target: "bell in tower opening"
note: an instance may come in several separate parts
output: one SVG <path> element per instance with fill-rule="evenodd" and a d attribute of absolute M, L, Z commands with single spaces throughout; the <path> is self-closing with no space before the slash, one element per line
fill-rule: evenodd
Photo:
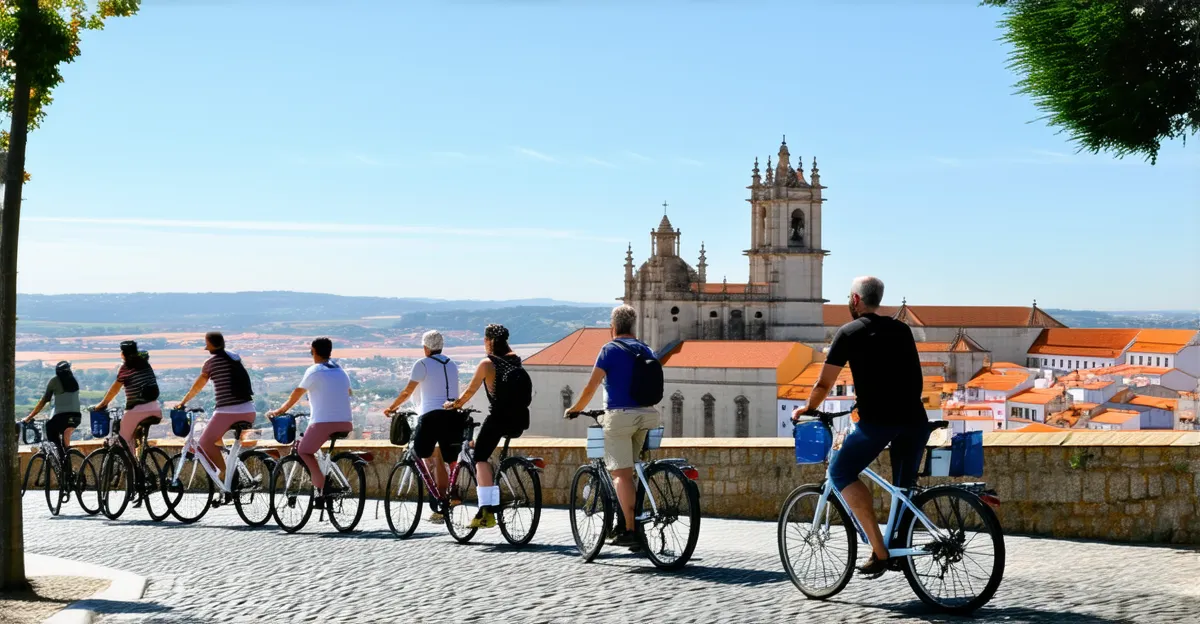
<path fill-rule="evenodd" d="M 791 223 L 790 246 L 802 246 L 804 239 L 804 218 L 801 209 L 795 209 L 791 215 Z"/>

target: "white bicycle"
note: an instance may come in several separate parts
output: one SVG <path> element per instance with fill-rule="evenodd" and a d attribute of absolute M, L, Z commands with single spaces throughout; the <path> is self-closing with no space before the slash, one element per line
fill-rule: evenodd
<path fill-rule="evenodd" d="M 270 477 L 277 460 L 265 451 L 252 448 L 243 449 L 242 438 L 245 431 L 253 427 L 252 423 L 236 422 L 231 429 L 235 434 L 232 446 L 224 447 L 222 451 L 226 456 L 226 473 L 223 481 L 218 471 L 199 444 L 199 437 L 207 421 L 204 408 L 192 408 L 185 410 L 172 410 L 171 416 L 173 433 L 186 436 L 182 450 L 172 458 L 166 478 L 168 503 L 172 515 L 181 522 L 189 524 L 199 521 L 210 508 L 233 503 L 239 515 L 248 526 L 260 526 L 266 523 L 271 513 L 269 487 Z M 221 496 L 213 496 L 218 490 Z"/>
<path fill-rule="evenodd" d="M 276 442 L 292 445 L 291 453 L 279 461 L 272 470 L 270 490 L 271 512 L 278 526 L 288 533 L 294 533 L 304 527 L 312 514 L 314 488 L 309 470 L 299 456 L 298 447 L 301 436 L 296 435 L 295 420 L 308 415 L 298 412 L 276 416 L 273 421 Z M 328 511 L 330 521 L 339 532 L 352 532 L 361 520 L 366 498 L 365 466 L 373 458 L 370 452 L 346 451 L 334 453 L 336 441 L 347 437 L 347 433 L 334 433 L 330 438 L 327 452 L 318 450 L 315 455 L 319 468 L 325 476 L 324 503 L 321 509 L 321 518 Z"/>

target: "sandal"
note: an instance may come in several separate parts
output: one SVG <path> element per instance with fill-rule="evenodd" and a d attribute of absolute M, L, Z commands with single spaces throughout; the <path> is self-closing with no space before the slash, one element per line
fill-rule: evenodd
<path fill-rule="evenodd" d="M 880 577 L 883 573 L 889 569 L 889 564 L 890 558 L 879 560 L 873 552 L 865 564 L 857 568 L 858 575 L 868 579 L 875 579 Z"/>

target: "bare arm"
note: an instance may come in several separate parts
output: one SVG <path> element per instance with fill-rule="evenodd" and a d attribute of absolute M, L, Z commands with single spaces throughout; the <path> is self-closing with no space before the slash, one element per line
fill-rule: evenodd
<path fill-rule="evenodd" d="M 116 396 L 123 386 L 122 382 L 115 381 L 109 389 L 101 403 L 95 407 L 101 410 L 106 409 L 109 404 Z"/>
<path fill-rule="evenodd" d="M 564 415 L 574 412 L 584 411 L 604 379 L 606 374 L 604 370 L 597 367 L 593 369 L 587 384 L 572 407 L 568 409 Z"/>
<path fill-rule="evenodd" d="M 494 381 L 495 368 L 493 363 L 489 359 L 481 361 L 474 374 L 466 390 L 461 394 L 459 398 L 453 401 L 449 401 L 443 406 L 447 409 L 459 409 L 469 401 L 477 392 L 481 385 L 489 381 Z"/>
<path fill-rule="evenodd" d="M 823 366 L 821 374 L 818 380 L 810 394 L 806 407 L 802 408 L 797 408 L 793 413 L 793 420 L 806 413 L 817 409 L 821 406 L 841 371 L 841 367 L 835 366 L 827 363 Z"/>
<path fill-rule="evenodd" d="M 204 387 L 209 382 L 209 376 L 202 372 L 184 398 L 177 404 L 176 409 L 181 409 L 185 408 L 187 403 L 195 397 Z"/>
<path fill-rule="evenodd" d="M 292 392 L 288 400 L 279 408 L 266 413 L 269 418 L 288 412 L 303 396 L 307 391 L 303 388 L 295 388 Z"/>
<path fill-rule="evenodd" d="M 32 411 L 23 421 L 29 423 L 46 405 L 47 401 L 46 397 L 43 397 L 36 405 Z"/>
<path fill-rule="evenodd" d="M 414 381 L 410 381 L 397 398 L 384 412 L 385 416 L 391 417 L 395 411 L 397 411 L 400 406 L 407 401 L 416 390 L 420 382 Z"/>

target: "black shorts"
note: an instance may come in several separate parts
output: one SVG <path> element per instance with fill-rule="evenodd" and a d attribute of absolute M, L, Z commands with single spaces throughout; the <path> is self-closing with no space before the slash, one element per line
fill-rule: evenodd
<path fill-rule="evenodd" d="M 56 413 L 48 420 L 45 426 L 46 437 L 61 448 L 64 444 L 63 436 L 66 429 L 78 427 L 82 420 L 81 414 L 76 412 L 69 412 L 65 413 Z"/>
<path fill-rule="evenodd" d="M 428 458 L 432 456 L 435 445 L 440 448 L 442 458 L 447 462 L 452 462 L 456 460 L 462 446 L 465 423 L 465 417 L 459 412 L 447 410 L 435 410 L 421 416 L 414 431 L 411 443 L 416 454 L 421 458 Z"/>
<path fill-rule="evenodd" d="M 511 428 L 506 419 L 496 414 L 489 414 L 481 426 L 474 447 L 474 462 L 487 462 L 502 438 L 509 436 Z"/>

